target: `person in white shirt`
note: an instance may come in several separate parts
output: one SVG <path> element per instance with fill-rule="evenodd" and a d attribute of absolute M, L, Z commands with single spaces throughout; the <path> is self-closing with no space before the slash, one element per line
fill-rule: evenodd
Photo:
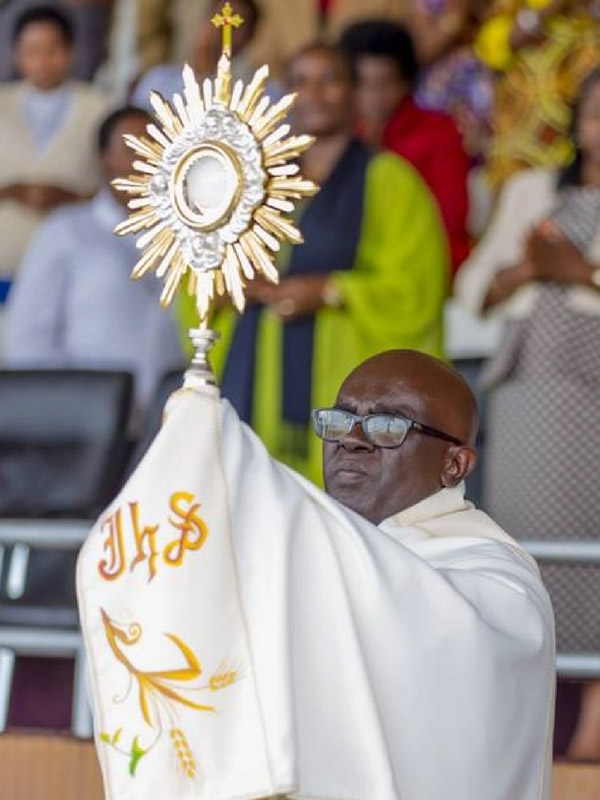
<path fill-rule="evenodd" d="M 68 79 L 73 53 L 73 28 L 67 17 L 57 8 L 40 6 L 26 10 L 18 19 L 13 33 L 13 57 L 22 81 L 0 85 L 0 281 L 11 281 L 18 268 L 30 239 L 39 224 L 47 214 L 63 204 L 91 197 L 98 187 L 100 172 L 95 143 L 98 126 L 108 107 L 107 97 L 97 89 L 82 83 L 72 82 Z"/>
<path fill-rule="evenodd" d="M 105 57 L 106 42 L 115 0 L 50 0 L 45 0 L 45 5 L 63 10 L 73 22 L 74 34 L 74 56 L 71 71 L 72 76 L 77 80 L 88 81 L 92 79 L 98 67 Z M 40 5 L 39 0 L 6 0 L 0 4 L 0 81 L 10 80 L 14 78 L 14 66 L 12 62 L 10 45 L 14 26 L 23 11 Z"/>
<path fill-rule="evenodd" d="M 224 799 L 277 797 L 328 800 L 549 800 L 554 680 L 553 613 L 534 561 L 488 517 L 464 499 L 464 479 L 475 465 L 476 402 L 465 382 L 444 363 L 414 351 L 386 351 L 363 363 L 344 381 L 333 407 L 314 410 L 314 431 L 323 439 L 326 493 L 270 457 L 263 444 L 213 388 L 200 386 L 192 369 L 183 390 L 169 400 L 164 426 L 142 463 L 91 532 L 78 563 L 79 610 L 89 658 L 99 752 L 107 800 L 161 800 L 183 796 Z"/>
<path fill-rule="evenodd" d="M 99 153 L 106 184 L 92 200 L 56 211 L 41 226 L 29 247 L 8 303 L 4 345 L 6 362 L 11 366 L 104 368 L 129 370 L 135 374 L 138 408 L 144 410 L 162 374 L 184 366 L 185 362 L 172 314 L 159 306 L 160 284 L 151 276 L 135 282 L 130 277 L 139 255 L 133 238 L 113 235 L 114 227 L 127 217 L 127 197 L 110 186 L 111 179 L 131 172 L 134 153 L 123 141 L 123 134 L 142 136 L 150 119 L 146 111 L 132 107 L 115 110 L 102 124 L 99 133 Z"/>

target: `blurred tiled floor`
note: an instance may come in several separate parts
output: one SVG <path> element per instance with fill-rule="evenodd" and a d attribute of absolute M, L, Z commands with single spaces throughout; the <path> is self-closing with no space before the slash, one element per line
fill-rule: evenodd
<path fill-rule="evenodd" d="M 554 768 L 552 800 L 600 800 L 600 766 L 557 764 Z"/>
<path fill-rule="evenodd" d="M 13 733 L 0 736 L 0 800 L 103 800 L 100 774 L 93 746 L 90 742 L 78 742 L 64 736 L 32 735 Z M 552 800 L 600 800 L 600 766 L 557 764 L 554 769 L 554 783 Z"/>
<path fill-rule="evenodd" d="M 93 746 L 90 742 L 78 742 L 66 737 L 5 734 L 0 736 L 0 800 L 103 800 L 103 794 L 100 773 Z"/>

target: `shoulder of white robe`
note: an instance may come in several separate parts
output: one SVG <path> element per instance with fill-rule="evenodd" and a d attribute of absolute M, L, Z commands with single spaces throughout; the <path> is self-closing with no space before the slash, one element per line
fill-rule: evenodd
<path fill-rule="evenodd" d="M 538 569 L 534 559 L 528 554 L 520 544 L 511 537 L 485 513 L 477 509 L 465 498 L 465 486 L 462 482 L 458 487 L 443 489 L 409 508 L 384 521 L 379 528 L 408 546 L 426 539 L 454 539 L 461 542 L 461 547 L 476 540 L 482 542 L 496 542 L 505 546 L 537 573 Z"/>

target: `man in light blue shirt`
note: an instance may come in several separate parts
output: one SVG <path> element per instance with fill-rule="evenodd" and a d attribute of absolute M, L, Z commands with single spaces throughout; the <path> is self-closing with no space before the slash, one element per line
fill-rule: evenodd
<path fill-rule="evenodd" d="M 145 408 L 162 375 L 185 364 L 172 312 L 162 310 L 159 304 L 160 284 L 153 275 L 136 282 L 129 277 L 139 256 L 133 237 L 120 238 L 113 234 L 114 226 L 127 217 L 126 197 L 109 186 L 113 178 L 132 172 L 133 153 L 123 141 L 123 134 L 142 135 L 151 117 L 144 111 L 130 106 L 114 111 L 102 124 L 99 134 L 99 152 L 107 184 L 91 201 L 63 208 L 50 216 L 38 230 L 26 254 L 8 302 L 4 348 L 5 360 L 10 366 L 44 368 L 63 367 L 122 369 L 131 371 L 135 375 L 138 411 Z"/>

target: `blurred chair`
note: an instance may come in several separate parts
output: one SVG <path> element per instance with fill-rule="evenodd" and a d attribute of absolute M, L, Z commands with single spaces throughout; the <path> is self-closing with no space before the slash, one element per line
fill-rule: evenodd
<path fill-rule="evenodd" d="M 555 616 L 557 647 L 557 673 L 560 678 L 580 680 L 596 679 L 600 678 L 600 585 L 600 540 L 586 540 L 530 540 L 520 542 L 536 560 L 541 568 L 543 579 L 545 570 L 553 570 L 555 577 L 558 571 L 562 580 L 570 583 L 577 592 L 572 592 L 574 602 L 579 603 L 584 595 L 585 614 L 583 618 L 567 601 L 553 602 Z"/>
<path fill-rule="evenodd" d="M 130 373 L 74 370 L 13 370 L 0 372 L 0 732 L 5 728 L 16 655 L 75 658 L 75 678 L 73 694 L 73 733 L 83 736 L 91 734 L 91 721 L 85 695 L 82 642 L 79 632 L 75 587 L 75 567 L 77 552 L 97 515 L 113 496 L 123 475 L 127 450 L 126 433 L 131 411 L 133 383 Z"/>

